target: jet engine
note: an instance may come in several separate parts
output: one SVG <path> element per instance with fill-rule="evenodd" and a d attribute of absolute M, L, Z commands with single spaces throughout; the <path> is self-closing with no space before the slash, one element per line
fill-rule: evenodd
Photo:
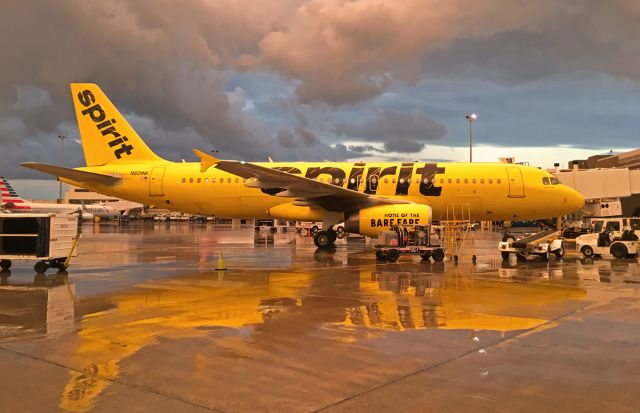
<path fill-rule="evenodd" d="M 432 211 L 431 206 L 415 204 L 396 204 L 392 205 L 383 205 L 365 208 L 347 215 L 345 222 L 345 230 L 350 233 L 356 233 L 371 237 L 378 237 L 380 232 L 387 230 L 396 225 L 405 226 L 424 225 L 422 226 L 431 225 L 432 217 Z"/>

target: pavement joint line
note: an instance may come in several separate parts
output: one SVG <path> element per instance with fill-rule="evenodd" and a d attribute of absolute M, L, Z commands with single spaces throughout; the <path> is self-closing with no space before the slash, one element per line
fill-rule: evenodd
<path fill-rule="evenodd" d="M 100 375 L 91 375 L 95 378 L 124 386 L 124 387 L 131 388 L 153 394 L 166 398 L 171 399 L 218 413 L 229 413 L 229 411 L 218 408 L 206 406 L 183 398 L 178 396 L 163 393 L 148 386 L 139 385 L 125 382 L 120 380 L 104 377 Z M 3 345 L 0 345 L 0 349 L 9 353 L 62 368 L 80 373 L 86 374 L 86 371 L 51 360 L 26 353 L 8 348 Z"/>
<path fill-rule="evenodd" d="M 479 346 L 431 365 L 425 366 L 414 371 L 373 386 L 360 392 L 351 395 L 337 401 L 316 409 L 310 411 L 310 413 L 319 413 L 364 395 L 396 383 L 424 372 L 431 371 L 451 362 L 458 360 L 475 353 L 480 349 L 488 349 L 516 339 L 522 336 L 526 336 L 538 329 L 541 329 L 563 319 L 570 317 L 593 308 L 593 305 L 586 305 L 585 307 L 579 308 L 568 313 L 562 314 L 535 327 L 517 333 L 511 334 L 488 343 L 487 345 Z"/>

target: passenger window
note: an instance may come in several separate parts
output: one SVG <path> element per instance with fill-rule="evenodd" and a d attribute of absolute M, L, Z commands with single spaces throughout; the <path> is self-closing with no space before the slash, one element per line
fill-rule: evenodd
<path fill-rule="evenodd" d="M 496 181 L 497 184 L 501 184 L 501 180 L 499 177 Z"/>
<path fill-rule="evenodd" d="M 396 178 L 392 178 L 392 183 L 396 183 Z"/>
<path fill-rule="evenodd" d="M 464 180 L 465 185 L 466 184 L 468 184 L 468 180 L 466 177 Z"/>
<path fill-rule="evenodd" d="M 472 184 L 476 184 L 476 179 L 474 179 L 476 178 L 472 179 Z"/>
<path fill-rule="evenodd" d="M 227 181 L 227 183 L 231 183 L 232 182 L 232 178 L 228 178 Z"/>
<path fill-rule="evenodd" d="M 456 178 L 456 183 L 459 184 L 460 183 L 460 179 L 458 178 Z"/>
<path fill-rule="evenodd" d="M 204 180 L 205 183 L 208 183 L 209 181 L 208 177 L 207 179 L 206 177 Z"/>
<path fill-rule="evenodd" d="M 211 178 L 211 182 L 214 183 L 216 183 L 216 178 Z"/>
<path fill-rule="evenodd" d="M 444 179 L 441 178 L 440 180 L 440 184 L 443 184 L 444 183 Z"/>
<path fill-rule="evenodd" d="M 388 183 L 388 178 L 384 178 L 384 183 Z"/>
<path fill-rule="evenodd" d="M 224 178 L 220 178 L 220 183 L 223 184 L 224 182 Z"/>
<path fill-rule="evenodd" d="M 489 178 L 487 182 L 488 184 L 492 184 L 493 182 L 491 178 Z"/>
<path fill-rule="evenodd" d="M 480 184 L 484 184 L 485 182 L 483 178 L 481 179 L 480 180 Z"/>
<path fill-rule="evenodd" d="M 181 182 L 184 183 L 186 183 L 186 178 L 182 178 Z"/>
<path fill-rule="evenodd" d="M 549 179 L 548 177 L 543 177 L 542 179 L 543 185 L 548 185 L 550 184 Z"/>
<path fill-rule="evenodd" d="M 197 178 L 197 183 L 201 183 L 201 178 Z"/>
<path fill-rule="evenodd" d="M 194 179 L 192 178 L 190 178 L 189 181 L 189 183 L 193 183 Z"/>
<path fill-rule="evenodd" d="M 239 183 L 239 178 L 235 178 L 235 183 Z"/>
<path fill-rule="evenodd" d="M 450 178 L 448 178 L 448 183 L 451 184 L 452 183 L 452 179 Z"/>
<path fill-rule="evenodd" d="M 246 183 L 247 180 L 244 178 L 242 180 L 243 183 Z"/>

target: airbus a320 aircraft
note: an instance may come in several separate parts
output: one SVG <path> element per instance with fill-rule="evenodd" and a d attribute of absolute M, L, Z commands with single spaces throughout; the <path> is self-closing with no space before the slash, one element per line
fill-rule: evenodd
<path fill-rule="evenodd" d="M 74 214 L 80 215 L 83 220 L 91 220 L 96 216 L 103 218 L 117 218 L 120 214 L 118 210 L 106 205 L 93 205 L 88 206 L 84 205 L 62 204 L 34 202 L 30 202 L 20 197 L 6 178 L 0 176 L 0 187 L 1 201 L 0 206 L 7 211 L 11 212 L 26 213 L 51 213 Z"/>
<path fill-rule="evenodd" d="M 218 159 L 199 150 L 193 150 L 201 161 L 194 163 L 176 163 L 159 158 L 145 143 L 96 84 L 73 84 L 71 90 L 87 166 L 73 169 L 38 163 L 27 163 L 23 166 L 57 176 L 61 181 L 97 192 L 149 205 L 185 212 L 231 218 L 273 218 L 304 221 L 323 221 L 323 228 L 313 239 L 319 248 L 330 247 L 337 236 L 331 227 L 343 221 L 348 232 L 374 236 L 396 224 L 423 225 L 445 216 L 448 205 L 467 204 L 471 220 L 506 220 L 539 219 L 561 216 L 577 211 L 584 205 L 584 198 L 576 191 L 562 184 L 549 173 L 532 167 L 494 163 L 352 162 L 333 163 L 325 162 L 252 163 Z"/>

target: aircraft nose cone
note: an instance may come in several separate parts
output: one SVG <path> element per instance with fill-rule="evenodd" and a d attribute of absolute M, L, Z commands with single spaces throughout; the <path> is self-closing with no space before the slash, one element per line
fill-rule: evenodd
<path fill-rule="evenodd" d="M 585 200 L 583 196 L 577 191 L 567 186 L 564 196 L 564 201 L 567 206 L 570 214 L 579 210 L 584 206 Z"/>

